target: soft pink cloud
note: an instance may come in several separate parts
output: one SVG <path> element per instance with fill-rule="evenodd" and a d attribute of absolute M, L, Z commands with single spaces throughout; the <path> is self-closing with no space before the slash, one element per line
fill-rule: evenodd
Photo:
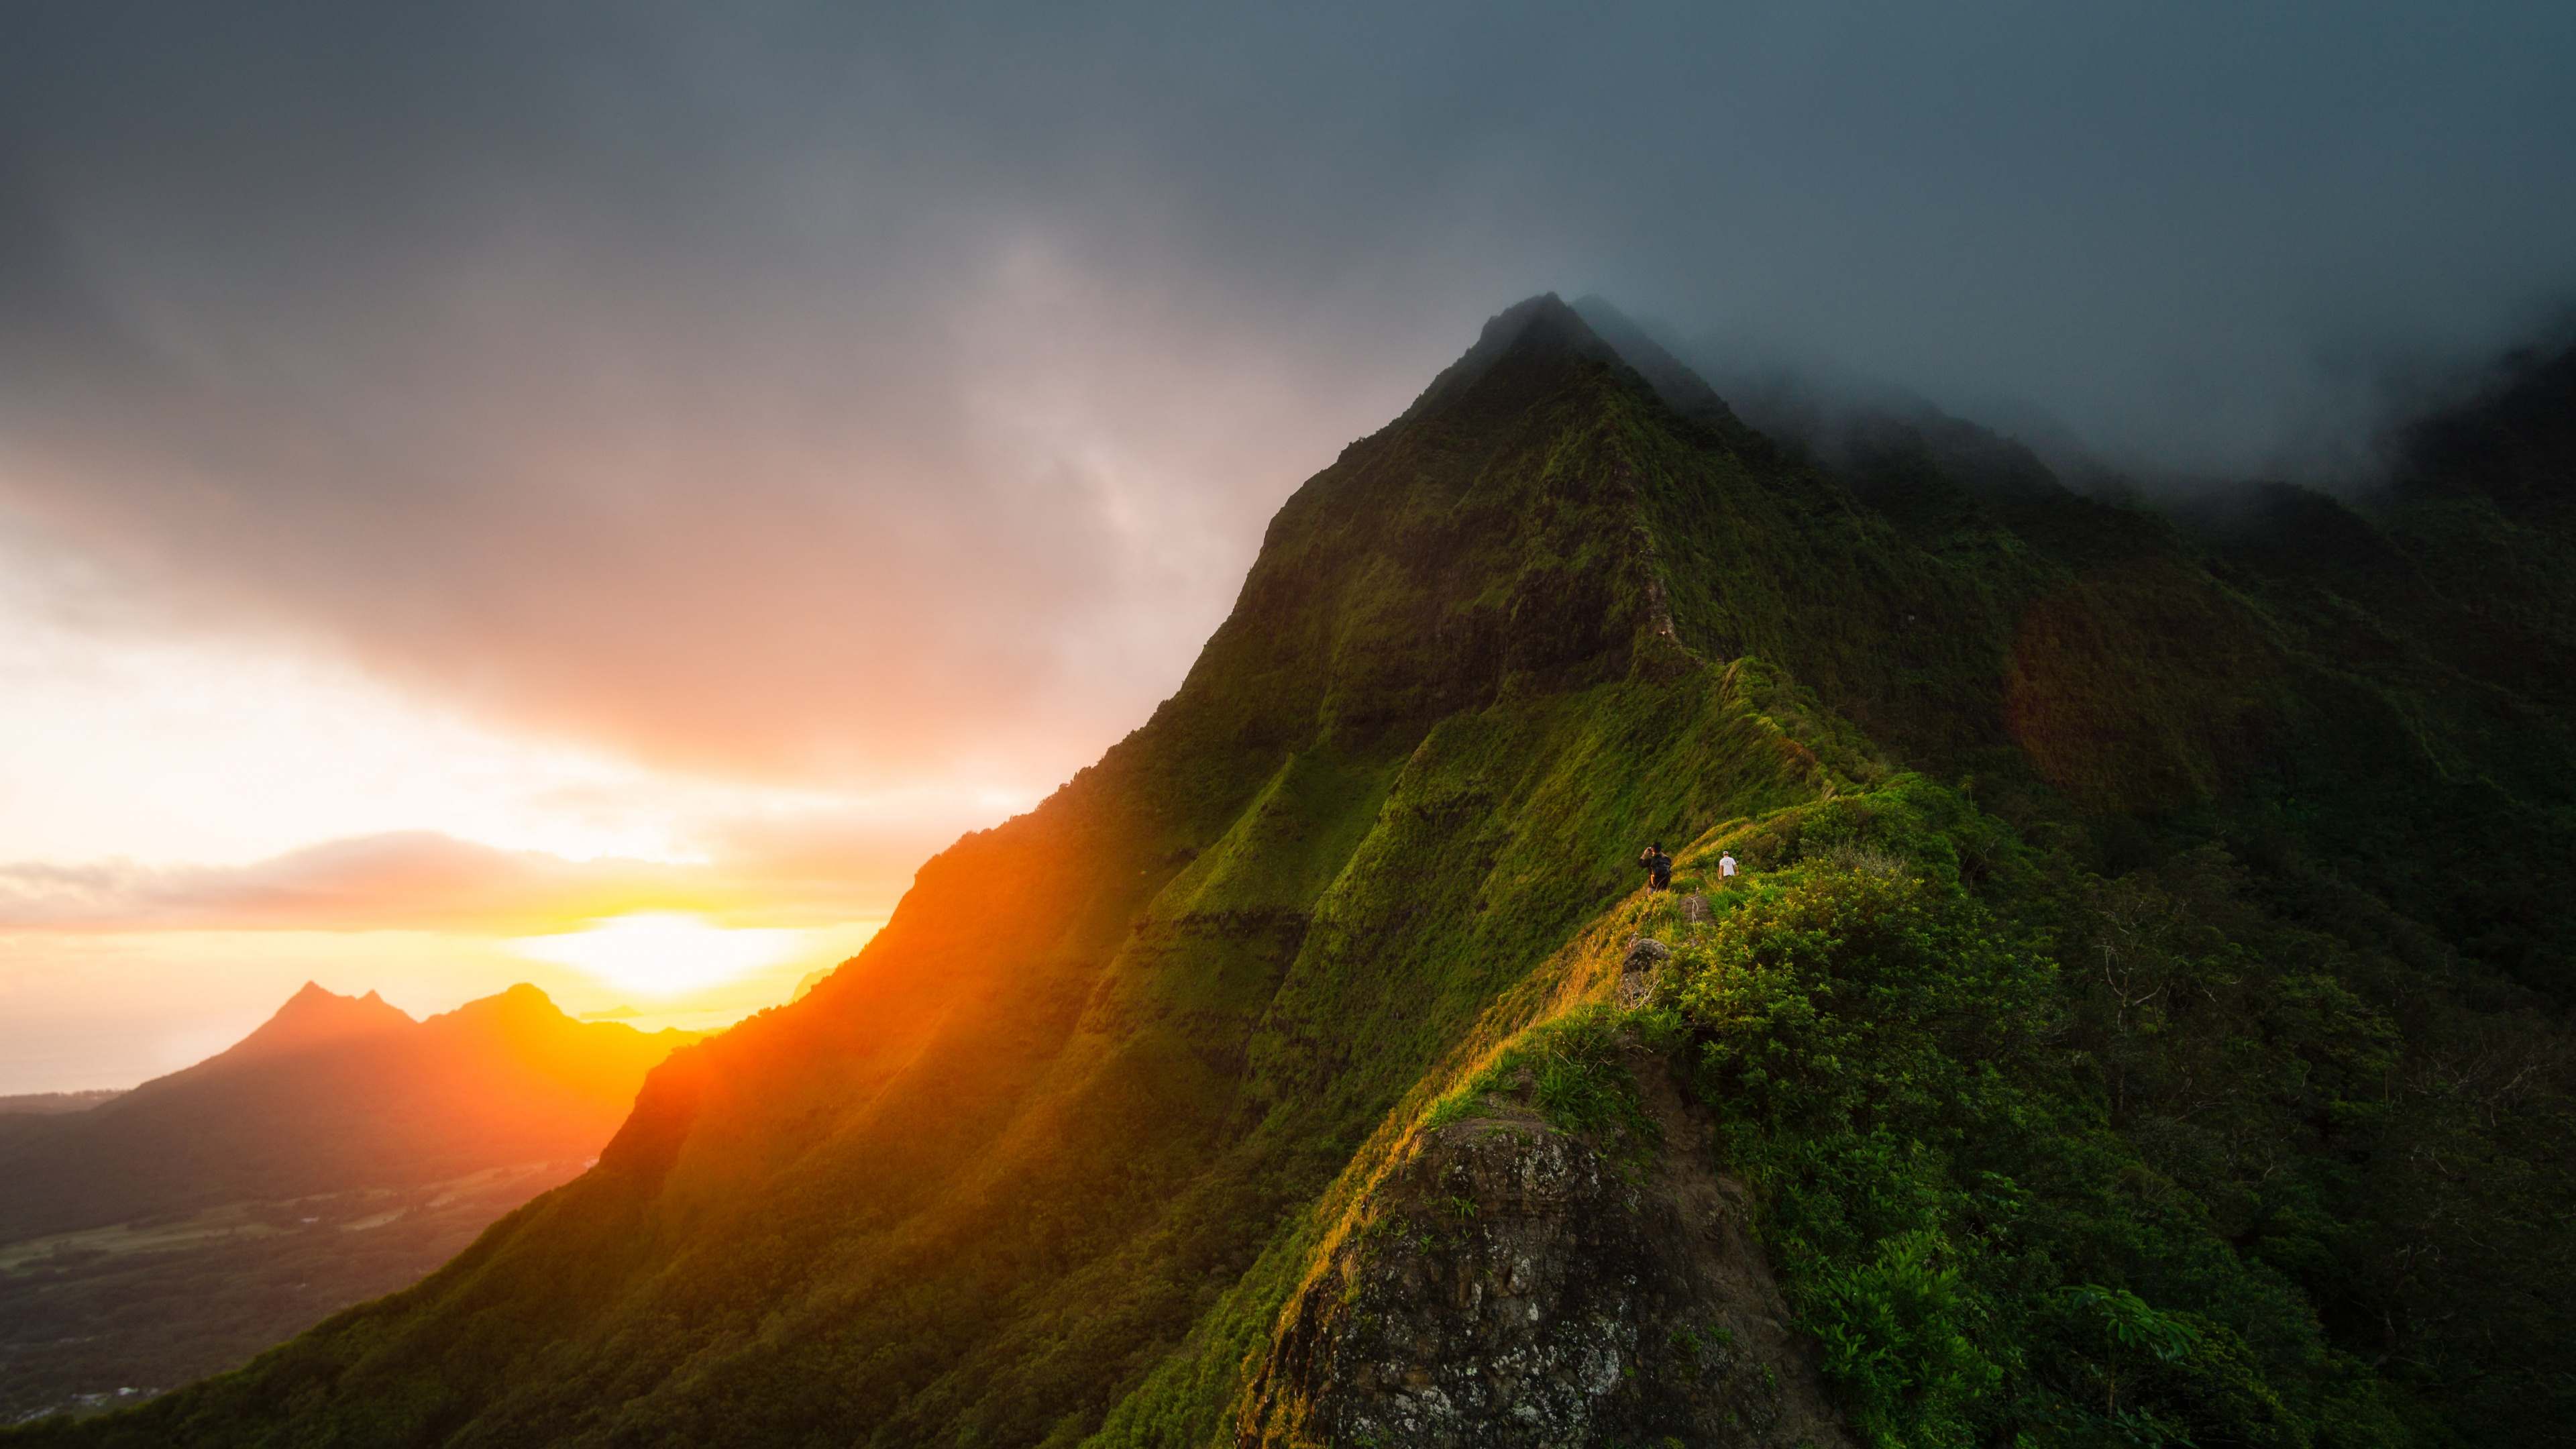
<path fill-rule="evenodd" d="M 999 780 L 1022 789 L 1058 781 L 1151 712 L 1229 605 L 1270 511 L 1347 440 L 1399 410 L 1438 353 L 1341 368 L 1334 342 L 1175 279 L 1122 275 L 1040 236 L 1005 233 L 924 266 L 941 275 L 918 306 L 719 276 L 632 276 L 588 254 L 507 240 L 372 290 L 360 325 L 340 314 L 227 317 L 150 269 L 97 268 L 86 278 L 131 351 L 109 374 L 53 372 L 29 380 L 0 446 L 0 547 L 81 567 L 43 582 L 73 616 L 126 631 L 282 635 L 490 722 L 701 774 L 774 780 Z"/>
<path fill-rule="evenodd" d="M 430 832 L 399 832 L 328 842 L 240 867 L 148 866 L 127 862 L 0 864 L 0 930 L 420 930 L 496 935 L 558 929 L 568 922 L 646 910 L 700 911 L 740 925 L 799 925 L 881 917 L 908 881 L 912 843 L 811 831 L 802 839 L 774 840 L 766 857 L 745 856 L 723 865 L 675 865 L 616 859 L 576 862 L 539 852 L 500 850 Z"/>

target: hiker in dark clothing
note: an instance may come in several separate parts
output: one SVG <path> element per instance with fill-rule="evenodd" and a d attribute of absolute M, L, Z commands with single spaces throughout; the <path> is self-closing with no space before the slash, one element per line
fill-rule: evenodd
<path fill-rule="evenodd" d="M 1661 851 L 1659 843 L 1650 843 L 1640 855 L 1639 862 L 1650 873 L 1650 890 L 1669 890 L 1673 865 L 1673 859 Z"/>

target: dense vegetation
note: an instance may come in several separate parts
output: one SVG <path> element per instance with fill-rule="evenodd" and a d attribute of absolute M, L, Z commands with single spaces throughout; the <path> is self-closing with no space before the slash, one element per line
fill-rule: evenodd
<path fill-rule="evenodd" d="M 2576 1394 L 2565 1371 L 2576 1153 L 2563 1025 L 2534 1007 L 2493 1011 L 2495 983 L 2474 970 L 2402 959 L 2404 928 L 2345 896 L 2308 899 L 2337 922 L 2330 932 L 2286 921 L 2223 848 L 2207 844 L 2112 880 L 2027 846 L 1951 792 L 1910 780 L 1878 794 L 1785 813 L 1727 841 L 1740 853 L 1792 863 L 1718 899 L 1719 917 L 1684 943 L 1660 1007 L 1687 1027 L 1686 1069 L 1724 1119 L 1728 1160 L 1767 1194 L 1767 1233 L 1857 1423 L 1873 1442 L 2356 1444 L 2563 1441 Z"/>
<path fill-rule="evenodd" d="M 1858 1432 L 1875 1443 L 2445 1444 L 2564 1440 L 2570 1329 L 2568 1006 L 2576 766 L 2563 694 L 2576 613 L 2566 600 L 2569 368 L 2538 369 L 2475 417 L 2433 429 L 2372 515 L 2298 493 L 2311 519 L 2162 517 L 2069 492 L 2009 443 L 1935 421 L 1878 418 L 1804 440 L 1757 433 L 1642 338 L 1611 348 L 1552 298 L 1512 310 L 1395 425 L 1351 448 L 1280 511 L 1233 615 L 1155 719 L 1039 809 L 932 860 L 886 932 L 809 997 L 673 1059 L 594 1173 L 517 1214 L 421 1287 L 347 1314 L 240 1373 L 97 1425 L 36 1432 L 71 1443 L 1226 1444 L 1281 1307 L 1375 1172 L 1480 1072 L 1544 1040 L 1553 1106 L 1577 1125 L 1620 1112 L 1611 1036 L 1660 1043 L 1720 1115 L 1728 1167 L 1758 1191 L 1766 1236 Z M 1632 896 L 1636 846 L 1658 836 L 1696 864 L 1722 845 L 1756 868 L 1698 928 Z M 1605 1015 L 1616 942 L 1642 924 L 1682 948 L 1641 1016 Z M 2302 550 L 2310 535 L 2408 562 L 2348 569 Z"/>

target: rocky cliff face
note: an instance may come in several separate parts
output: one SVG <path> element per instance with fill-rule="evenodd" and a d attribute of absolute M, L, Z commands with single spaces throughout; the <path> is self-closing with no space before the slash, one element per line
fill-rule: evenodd
<path fill-rule="evenodd" d="M 1427 1133 L 1366 1199 L 1346 1237 L 1292 1300 L 1241 1427 L 1239 1445 L 1401 1445 L 1432 1449 L 1588 1449 L 1601 1444 L 1818 1447 L 1848 1443 L 1749 1225 L 1742 1191 L 1715 1170 L 1700 1123 L 1657 1065 L 1638 1060 L 1641 1096 L 1662 1136 L 1651 1145 L 1615 1132 L 1606 1142 L 1558 1131 L 1516 1102 Z"/>

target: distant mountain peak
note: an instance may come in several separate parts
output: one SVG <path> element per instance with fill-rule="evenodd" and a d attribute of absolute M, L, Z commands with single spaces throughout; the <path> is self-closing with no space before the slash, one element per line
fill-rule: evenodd
<path fill-rule="evenodd" d="M 514 984 L 495 994 L 466 1002 L 440 1019 L 462 1023 L 483 1021 L 535 1026 L 575 1020 L 560 1009 L 544 991 L 531 983 L 522 982 Z"/>
<path fill-rule="evenodd" d="M 214 1061 L 237 1061 L 285 1052 L 302 1051 L 357 1037 L 405 1030 L 418 1025 L 408 1014 L 384 1001 L 373 989 L 362 998 L 339 995 L 309 981 L 264 1024 Z"/>
<path fill-rule="evenodd" d="M 89 1111 L 66 1111 L 40 1136 L 18 1121 L 0 1140 L 0 1242 L 217 1204 L 441 1181 L 510 1164 L 583 1158 L 606 1144 L 649 1069 L 696 1034 L 646 1034 L 621 1025 L 575 1023 L 536 986 L 524 983 L 418 1022 L 377 995 L 345 996 L 308 982 L 253 1034 L 214 1058 L 149 1082 Z"/>
<path fill-rule="evenodd" d="M 505 989 L 496 999 L 520 1010 L 541 1009 L 551 1014 L 564 1015 L 545 991 L 531 983 L 519 982 Z"/>

